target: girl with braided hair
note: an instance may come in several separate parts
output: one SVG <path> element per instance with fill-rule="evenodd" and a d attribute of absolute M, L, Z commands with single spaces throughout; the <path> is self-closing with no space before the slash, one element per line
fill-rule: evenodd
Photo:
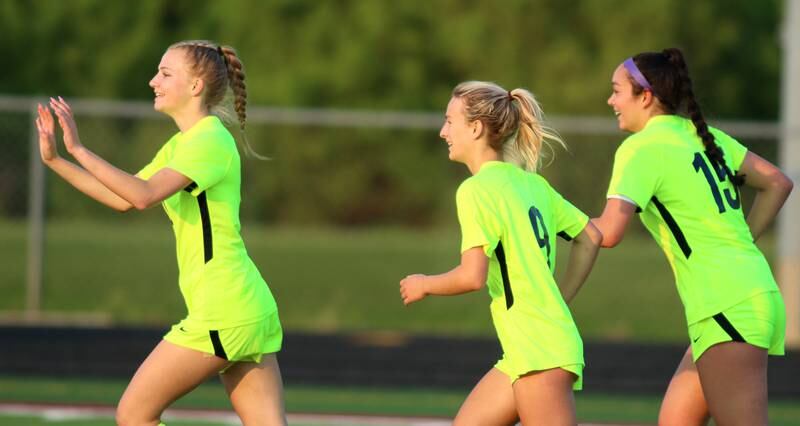
<path fill-rule="evenodd" d="M 473 175 L 460 185 L 456 194 L 457 211 L 462 233 L 460 264 L 450 271 L 439 275 L 409 275 L 400 282 L 401 297 L 406 306 L 430 295 L 455 295 L 487 288 L 491 298 L 490 311 L 504 355 L 483 377 L 463 403 L 454 421 L 455 426 L 522 424 L 572 425 L 576 423 L 573 390 L 581 389 L 584 363 L 582 341 L 566 303 L 574 297 L 592 268 L 602 237 L 587 216 L 560 195 L 537 171 L 542 147 L 548 141 L 561 143 L 560 137 L 544 125 L 542 111 L 530 92 L 520 88 L 508 91 L 493 83 L 470 81 L 456 86 L 448 105 L 440 136 L 448 144 L 449 160 L 465 164 Z M 567 272 L 559 283 L 554 280 L 556 235 L 572 242 Z"/>
<path fill-rule="evenodd" d="M 248 255 L 240 235 L 239 207 L 240 203 L 241 166 L 235 140 L 215 114 L 224 111 L 227 89 L 232 89 L 240 128 L 244 130 L 246 115 L 246 94 L 242 64 L 233 48 L 206 41 L 183 41 L 170 46 L 164 54 L 150 85 L 155 93 L 154 108 L 172 118 L 179 130 L 158 152 L 152 161 L 134 176 L 120 170 L 93 153 L 81 143 L 70 106 L 61 98 L 51 99 L 49 107 L 39 105 L 37 123 L 42 161 L 77 189 L 101 203 L 118 211 L 139 210 L 162 204 L 173 225 L 180 274 L 179 283 L 189 314 L 171 329 L 139 367 L 119 402 L 116 418 L 119 425 L 158 425 L 166 407 L 218 372 L 234 408 L 245 425 L 285 425 L 281 374 L 275 355 L 282 343 L 282 331 L 274 298 L 258 270 Z M 54 135 L 54 121 L 50 108 L 54 112 L 62 130 L 65 148 L 78 164 L 59 156 Z M 251 151 L 245 140 L 244 150 Z"/>
<path fill-rule="evenodd" d="M 631 217 L 638 212 L 643 223 L 664 252 L 674 272 L 678 292 L 685 309 L 690 344 L 668 386 L 659 415 L 659 425 L 701 425 L 711 417 L 720 425 L 767 425 L 767 356 L 784 354 L 785 312 L 780 292 L 767 262 L 755 243 L 778 212 L 794 186 L 780 170 L 721 131 L 707 125 L 695 96 L 683 54 L 679 49 L 671 48 L 658 52 L 641 53 L 624 61 L 612 74 L 612 94 L 607 101 L 617 116 L 620 129 L 633 133 L 617 149 L 606 205 L 600 217 L 592 220 L 604 235 L 602 247 L 613 247 L 621 241 Z M 757 190 L 749 215 L 744 216 L 739 191 L 741 184 Z M 685 109 L 688 118 L 677 115 Z"/>

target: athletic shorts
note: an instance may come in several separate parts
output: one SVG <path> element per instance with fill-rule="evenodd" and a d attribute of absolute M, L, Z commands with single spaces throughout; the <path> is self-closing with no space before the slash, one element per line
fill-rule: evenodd
<path fill-rule="evenodd" d="M 165 340 L 177 345 L 195 350 L 231 361 L 221 372 L 228 368 L 234 362 L 251 362 L 260 363 L 263 355 L 277 352 L 281 349 L 283 334 L 277 310 L 261 321 L 236 327 L 214 330 L 193 328 L 184 320 L 172 326 L 171 330 L 164 336 Z"/>
<path fill-rule="evenodd" d="M 752 296 L 728 308 L 717 314 L 689 325 L 689 334 L 694 362 L 710 347 L 720 343 L 732 341 L 744 342 L 768 350 L 768 355 L 784 355 L 785 332 L 786 324 L 785 308 L 779 291 L 769 291 Z"/>
<path fill-rule="evenodd" d="M 576 380 L 573 385 L 573 390 L 581 390 L 584 361 L 582 340 L 573 322 L 557 323 L 544 318 L 536 309 L 520 303 L 507 310 L 504 302 L 500 304 L 491 304 L 492 319 L 503 350 L 502 358 L 493 366 L 508 376 L 512 384 L 518 379 L 527 374 L 557 368 L 561 368 L 576 375 Z"/>
<path fill-rule="evenodd" d="M 512 384 L 520 378 L 530 373 L 534 373 L 538 371 L 545 371 L 543 370 L 526 370 L 526 366 L 521 368 L 514 365 L 515 364 L 503 356 L 494 366 L 494 367 L 509 377 Z M 571 364 L 554 367 L 552 368 L 560 368 L 572 373 L 577 377 L 573 385 L 573 390 L 582 390 L 583 364 Z"/>

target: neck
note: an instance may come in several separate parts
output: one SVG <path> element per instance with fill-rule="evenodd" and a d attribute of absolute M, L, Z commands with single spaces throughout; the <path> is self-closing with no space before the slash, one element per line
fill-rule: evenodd
<path fill-rule="evenodd" d="M 476 153 L 470 161 L 466 162 L 466 164 L 472 175 L 475 175 L 480 169 L 483 164 L 489 161 L 502 161 L 502 157 L 501 154 L 487 146 L 480 151 Z"/>
<path fill-rule="evenodd" d="M 208 109 L 204 108 L 198 109 L 191 109 L 178 112 L 171 115 L 181 133 L 185 132 L 192 128 L 197 122 L 209 115 Z"/>

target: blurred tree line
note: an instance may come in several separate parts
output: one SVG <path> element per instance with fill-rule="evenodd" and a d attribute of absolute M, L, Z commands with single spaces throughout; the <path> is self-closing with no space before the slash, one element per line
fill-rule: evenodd
<path fill-rule="evenodd" d="M 714 117 L 775 120 L 779 108 L 781 2 L 737 0 L 649 0 L 645 2 L 614 0 L 494 0 L 365 1 L 347 0 L 193 0 L 114 2 L 94 0 L 1 0 L 0 5 L 0 52 L 6 64 L 0 86 L 2 94 L 148 100 L 154 96 L 148 84 L 167 45 L 183 39 L 210 39 L 236 47 L 245 65 L 250 105 L 362 109 L 443 111 L 454 84 L 467 79 L 493 80 L 508 88 L 531 88 L 549 115 L 609 115 L 607 101 L 612 70 L 625 58 L 637 52 L 676 46 L 685 49 L 697 94 L 712 123 Z M 270 163 L 248 162 L 244 210 L 254 219 L 279 222 L 355 224 L 376 223 L 427 224 L 449 213 L 455 184 L 466 175 L 462 169 L 448 165 L 436 132 L 255 126 L 247 134 L 258 150 L 276 159 Z M 174 130 L 167 126 L 134 125 L 113 120 L 92 124 L 97 133 L 88 137 L 79 116 L 79 125 L 88 145 L 103 152 L 98 140 L 139 139 L 147 141 L 104 148 L 132 171 L 143 165 Z M 583 197 L 578 188 L 606 176 L 614 146 L 624 135 L 595 145 L 569 138 L 569 129 L 559 129 L 575 151 L 572 159 L 585 158 L 577 183 L 567 184 L 570 164 L 559 162 L 544 173 L 555 182 L 564 182 L 567 197 Z M 23 122 L 22 130 L 0 124 L 5 153 L 0 160 L 3 177 L 27 167 L 27 146 L 13 141 L 30 128 L 25 116 L 6 118 L 5 122 Z M 1 214 L 24 215 L 25 179 L 0 185 Z M 74 206 L 72 190 L 52 185 L 51 214 L 70 214 L 95 207 Z M 602 184 L 590 189 L 602 200 Z"/>

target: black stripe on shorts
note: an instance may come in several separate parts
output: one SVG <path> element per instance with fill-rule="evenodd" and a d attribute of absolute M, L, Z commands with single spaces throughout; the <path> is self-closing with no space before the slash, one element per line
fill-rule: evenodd
<path fill-rule="evenodd" d="M 211 340 L 215 355 L 225 360 L 228 360 L 226 353 L 223 347 L 217 330 L 209 330 L 210 341 Z"/>
<path fill-rule="evenodd" d="M 722 312 L 717 314 L 712 317 L 726 333 L 731 337 L 733 341 L 740 342 L 746 342 L 741 335 L 723 314 Z"/>

